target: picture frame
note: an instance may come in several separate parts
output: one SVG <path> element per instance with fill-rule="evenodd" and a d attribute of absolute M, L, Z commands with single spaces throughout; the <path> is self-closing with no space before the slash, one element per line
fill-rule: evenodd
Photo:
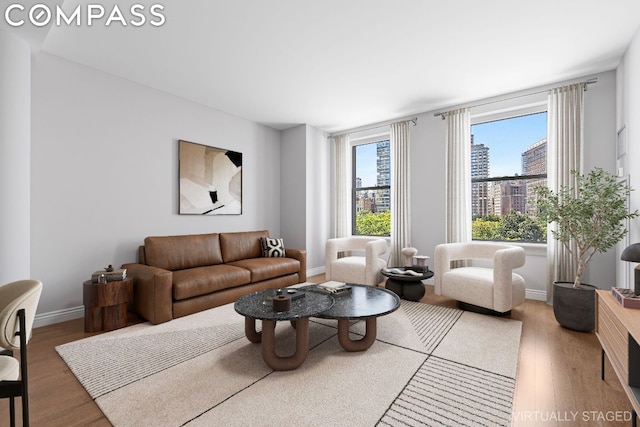
<path fill-rule="evenodd" d="M 222 148 L 213 147 L 183 140 L 179 140 L 179 215 L 242 215 L 242 153 Z"/>

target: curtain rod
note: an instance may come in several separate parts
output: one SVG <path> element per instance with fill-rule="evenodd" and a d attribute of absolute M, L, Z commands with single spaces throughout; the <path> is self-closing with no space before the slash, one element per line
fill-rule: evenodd
<path fill-rule="evenodd" d="M 520 98 L 533 95 L 544 93 L 548 92 L 554 88 L 538 91 L 510 97 L 478 104 L 471 105 L 466 108 L 473 108 L 492 104 Z M 587 85 L 597 83 L 597 78 L 593 78 L 585 81 L 573 83 L 568 84 L 584 83 L 585 85 L 584 90 L 587 91 Z M 452 110 L 434 113 L 434 117 L 441 116 L 444 121 L 445 115 L 449 112 L 454 110 Z M 459 107 L 464 108 L 466 107 Z"/>
<path fill-rule="evenodd" d="M 344 132 L 332 133 L 327 136 L 328 138 L 332 138 L 339 135 L 343 135 L 352 133 L 361 132 L 387 127 L 394 123 L 398 123 L 407 121 L 412 123 L 416 127 L 418 119 L 417 117 L 407 119 L 390 121 L 388 122 L 384 122 L 375 126 L 370 127 L 356 128 Z"/>

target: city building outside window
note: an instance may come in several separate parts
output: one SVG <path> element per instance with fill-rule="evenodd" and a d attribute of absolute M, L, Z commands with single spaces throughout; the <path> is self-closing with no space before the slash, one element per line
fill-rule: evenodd
<path fill-rule="evenodd" d="M 353 167 L 352 186 L 353 190 L 352 197 L 352 229 L 354 235 L 379 236 L 390 236 L 391 224 L 390 197 L 390 143 L 389 139 L 385 139 L 352 146 L 352 153 Z"/>
<path fill-rule="evenodd" d="M 535 186 L 546 186 L 547 164 L 546 112 L 537 113 L 474 124 L 471 126 L 472 230 L 472 239 L 479 240 L 513 241 L 546 243 L 546 223 L 538 221 L 536 214 Z"/>

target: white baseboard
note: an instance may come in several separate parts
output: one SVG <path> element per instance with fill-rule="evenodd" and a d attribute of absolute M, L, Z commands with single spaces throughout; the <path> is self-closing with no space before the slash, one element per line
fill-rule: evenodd
<path fill-rule="evenodd" d="M 46 313 L 37 314 L 34 319 L 34 323 L 33 327 L 35 328 L 54 324 L 70 320 L 72 320 L 84 317 L 84 306 L 75 307 L 52 312 Z"/>
<path fill-rule="evenodd" d="M 317 275 L 326 273 L 325 272 L 325 267 L 323 266 L 319 267 L 314 267 L 316 268 L 307 269 L 307 277 L 311 277 Z"/>
<path fill-rule="evenodd" d="M 548 292 L 539 290 L 531 289 L 526 289 L 525 298 L 527 299 L 543 301 L 547 301 L 547 293 Z"/>

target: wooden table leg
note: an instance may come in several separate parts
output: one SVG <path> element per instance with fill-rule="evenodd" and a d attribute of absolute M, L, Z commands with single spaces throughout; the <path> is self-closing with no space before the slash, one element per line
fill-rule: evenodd
<path fill-rule="evenodd" d="M 305 361 L 309 351 L 309 318 L 304 318 L 296 321 L 296 349 L 294 355 L 283 357 L 277 355 L 275 349 L 275 331 L 276 321 L 270 320 L 262 320 L 262 353 L 265 363 L 274 370 L 279 371 L 292 370 L 297 368 Z"/>
<path fill-rule="evenodd" d="M 257 332 L 255 326 L 255 319 L 250 317 L 245 317 L 245 334 L 248 340 L 253 343 L 261 343 L 261 332 Z"/>
<path fill-rule="evenodd" d="M 366 331 L 364 337 L 358 340 L 352 340 L 349 335 L 349 320 L 343 319 L 338 319 L 338 340 L 343 349 L 350 352 L 363 351 L 367 350 L 375 341 L 377 333 L 377 326 L 376 317 L 370 317 L 365 319 L 366 323 Z"/>

